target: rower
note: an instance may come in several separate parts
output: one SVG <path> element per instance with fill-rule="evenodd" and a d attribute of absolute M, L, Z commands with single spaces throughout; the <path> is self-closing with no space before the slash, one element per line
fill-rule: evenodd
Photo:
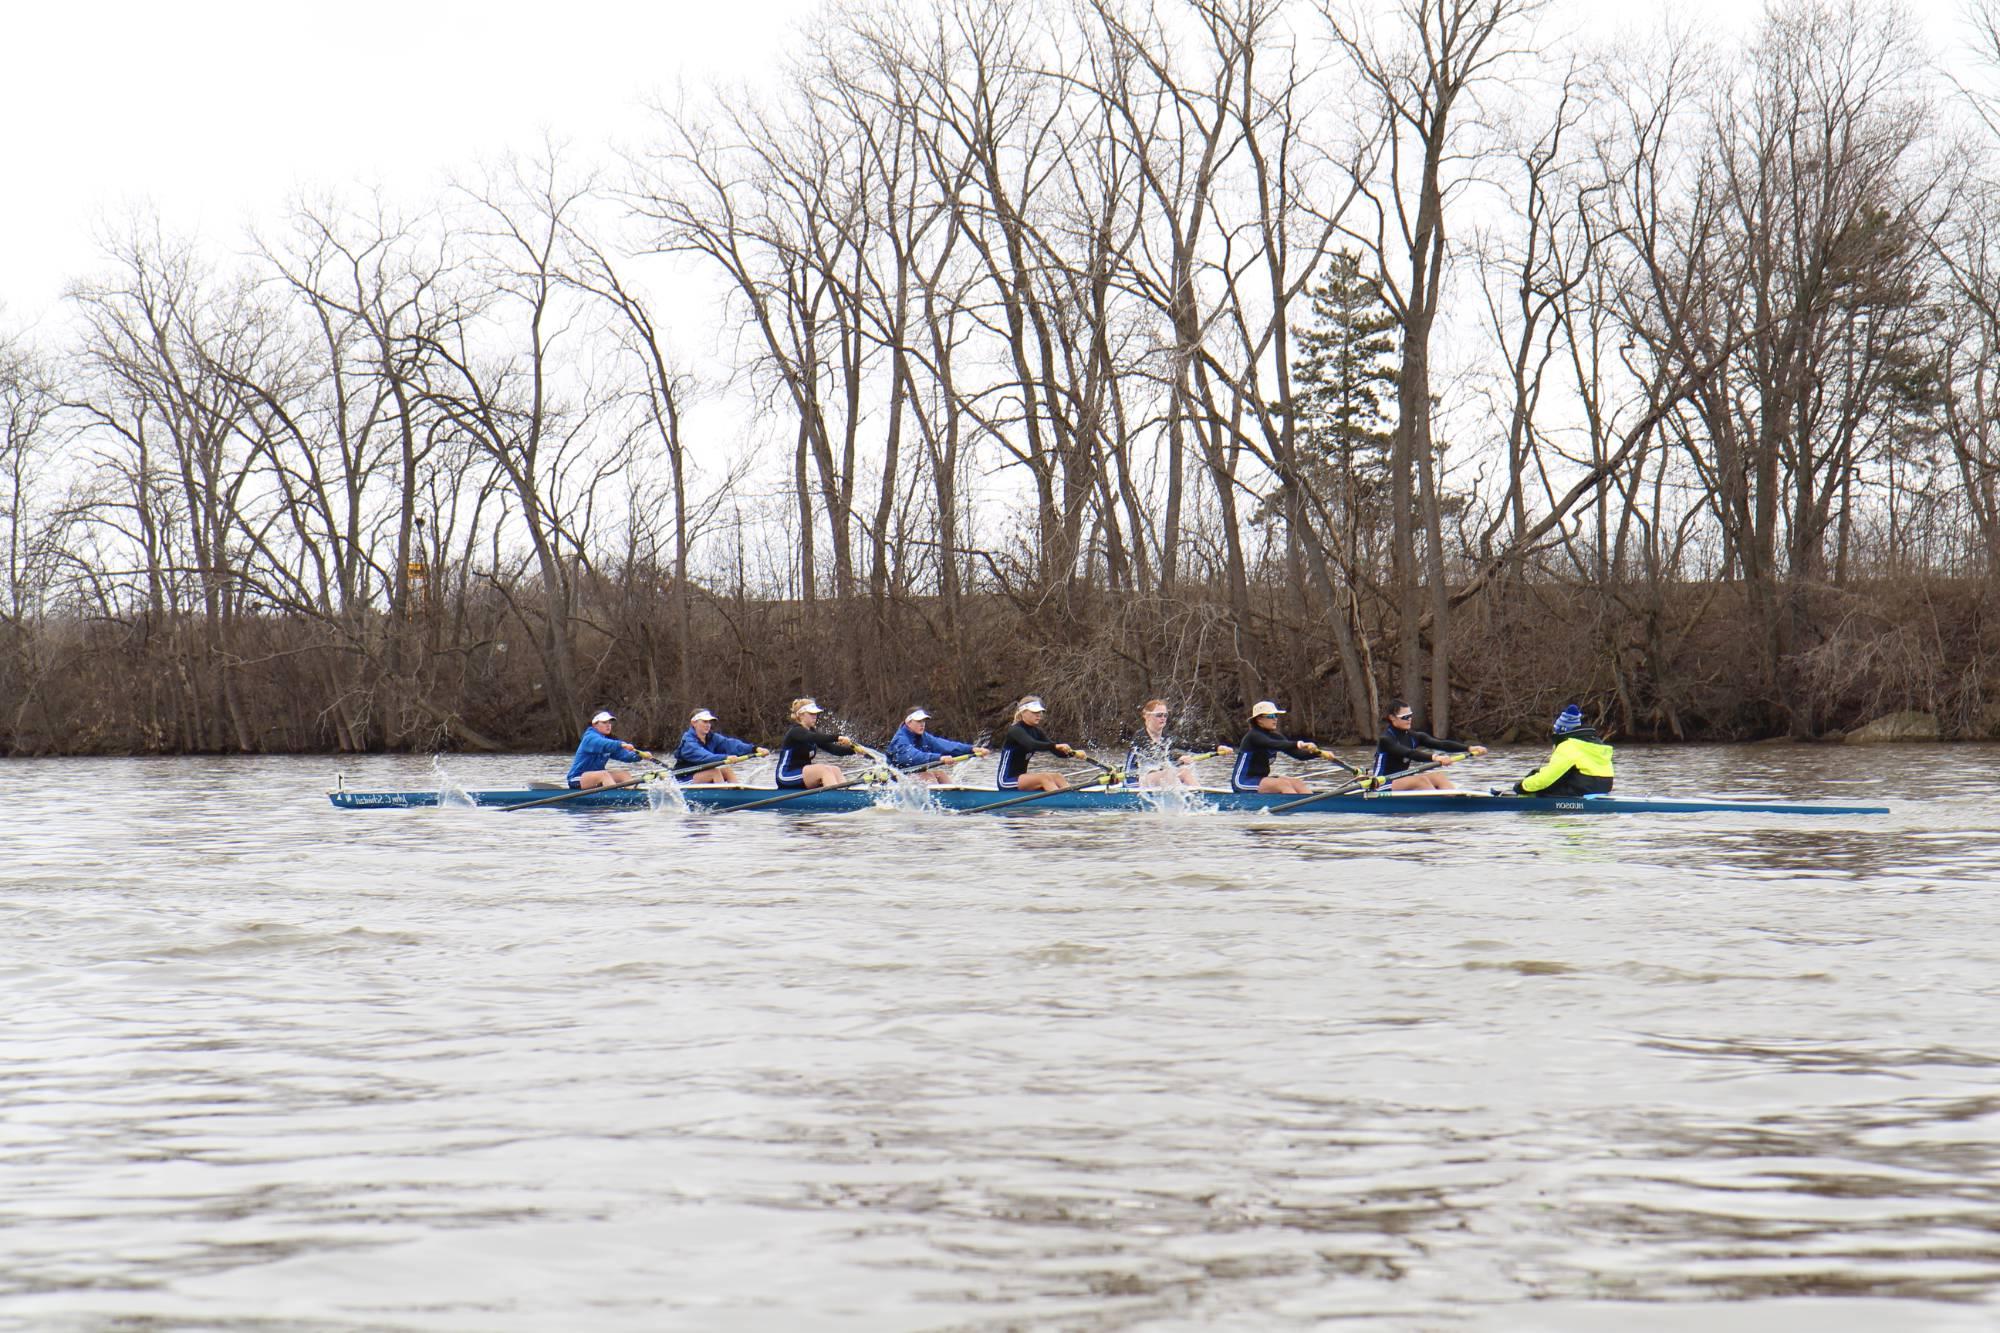
<path fill-rule="evenodd" d="M 814 729 L 823 711 L 811 697 L 793 700 L 789 714 L 792 724 L 781 742 L 775 775 L 776 785 L 781 788 L 813 788 L 840 783 L 843 771 L 837 765 L 811 762 L 818 751 L 823 750 L 836 755 L 853 755 L 856 751 L 853 740 L 843 734 L 825 733 Z"/>
<path fill-rule="evenodd" d="M 738 778 L 733 768 L 722 762 L 735 757 L 764 757 L 770 753 L 767 749 L 724 734 L 714 729 L 716 715 L 702 707 L 690 716 L 688 729 L 684 732 L 675 755 L 676 766 L 680 768 L 714 765 L 692 775 L 690 781 L 698 783 L 736 783 Z"/>
<path fill-rule="evenodd" d="M 630 757 L 637 760 L 652 761 L 653 754 L 611 736 L 615 715 L 607 710 L 599 710 L 582 735 L 566 777 L 566 784 L 569 789 L 589 790 L 632 782 L 632 774 L 627 770 L 607 767 L 612 759 Z"/>
<path fill-rule="evenodd" d="M 1459 761 L 1460 756 L 1478 757 L 1487 753 L 1485 747 L 1441 739 L 1413 728 L 1413 709 L 1402 699 L 1391 699 L 1384 714 L 1387 725 L 1379 739 L 1372 772 L 1379 786 L 1386 786 L 1392 791 L 1453 790 L 1453 785 L 1442 770 L 1397 777 L 1412 765 L 1436 763 L 1448 765 Z"/>
<path fill-rule="evenodd" d="M 934 783 L 947 781 L 947 772 L 942 768 L 925 768 L 941 759 L 963 756 L 984 757 L 990 752 L 984 747 L 956 741 L 927 733 L 927 723 L 931 715 L 920 706 L 910 711 L 886 748 L 885 754 L 892 766 L 905 772 L 921 768 L 926 770 L 908 775 Z"/>
<path fill-rule="evenodd" d="M 1165 701 L 1157 698 L 1146 701 L 1140 708 L 1143 727 L 1128 753 L 1124 768 L 1124 783 L 1144 788 L 1164 788 L 1179 784 L 1194 788 L 1200 785 L 1194 768 L 1195 756 L 1177 748 L 1166 732 L 1169 710 Z M 1227 745 L 1217 745 L 1213 752 L 1218 755 L 1230 755 L 1235 751 Z"/>
<path fill-rule="evenodd" d="M 1551 726 L 1555 746 L 1545 766 L 1512 785 L 1516 795 L 1557 798 L 1611 793 L 1614 783 L 1614 747 L 1603 741 L 1595 730 L 1586 724 L 1580 708 L 1572 703 L 1564 708 Z"/>
<path fill-rule="evenodd" d="M 1040 697 L 1028 696 L 1017 705 L 1000 751 L 996 772 L 996 787 L 1001 790 L 1052 791 L 1064 789 L 1069 785 L 1064 776 L 1051 771 L 1027 772 L 1034 753 L 1050 752 L 1066 757 L 1087 757 L 1083 751 L 1067 744 L 1052 742 L 1040 727 L 1047 710 Z"/>
<path fill-rule="evenodd" d="M 1317 744 L 1307 740 L 1295 740 L 1279 732 L 1277 718 L 1285 713 L 1271 700 L 1256 702 L 1250 711 L 1251 726 L 1237 746 L 1239 756 L 1231 777 L 1231 789 L 1240 793 L 1256 792 L 1298 795 L 1310 795 L 1311 789 L 1301 778 L 1270 775 L 1272 756 L 1282 753 L 1301 760 L 1322 756 L 1323 752 Z"/>

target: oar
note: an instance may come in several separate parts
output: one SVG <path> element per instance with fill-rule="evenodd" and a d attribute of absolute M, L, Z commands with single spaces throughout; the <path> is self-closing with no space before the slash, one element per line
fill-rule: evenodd
<path fill-rule="evenodd" d="M 716 813 L 730 813 L 767 807 L 816 793 L 837 791 L 866 783 L 883 781 L 888 775 L 885 770 L 871 766 L 853 779 L 830 785 L 785 791 L 778 795 L 738 805 L 719 807 Z"/>
<path fill-rule="evenodd" d="M 1383 779 L 1373 791 L 1368 789 L 1370 775 L 1363 775 L 1350 768 L 1356 775 L 1354 779 L 1344 785 L 1267 808 L 1266 814 L 1283 813 L 1333 797 L 1351 794 L 1358 790 L 1366 797 L 1388 790 L 1396 778 L 1434 770 L 1446 766 L 1444 761 L 1436 761 L 1408 769 Z"/>
<path fill-rule="evenodd" d="M 595 792 L 613 791 L 636 786 L 663 776 L 679 778 L 726 765 L 733 761 L 725 758 L 700 765 L 671 771 L 657 768 L 643 772 L 638 776 L 623 782 L 590 788 L 582 788 L 566 791 L 553 796 L 509 804 L 500 808 L 509 811 L 553 805 Z"/>
<path fill-rule="evenodd" d="M 1068 758 L 1079 760 L 1096 768 L 1107 778 L 1112 778 L 1122 783 L 1124 777 L 1122 768 L 1107 764 L 1092 757 L 1087 752 L 1073 749 Z M 1085 785 L 1097 785 L 1093 783 Z"/>
<path fill-rule="evenodd" d="M 1087 791 L 1095 787 L 1113 785 L 1122 779 L 1116 770 L 1107 769 L 1100 777 L 1087 783 L 1031 793 L 978 807 L 984 813 L 1038 800 L 1065 792 Z"/>
<path fill-rule="evenodd" d="M 922 764 L 905 769 L 887 765 L 892 776 L 900 776 L 924 772 L 941 767 L 945 767 L 969 761 L 975 756 L 969 755 L 942 756 Z"/>

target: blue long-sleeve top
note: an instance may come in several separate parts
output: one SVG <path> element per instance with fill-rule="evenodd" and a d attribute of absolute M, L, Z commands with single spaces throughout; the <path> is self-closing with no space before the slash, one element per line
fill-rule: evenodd
<path fill-rule="evenodd" d="M 675 756 L 677 766 L 684 767 L 715 763 L 727 759 L 755 754 L 756 746 L 712 729 L 705 744 L 690 725 L 680 740 Z"/>
<path fill-rule="evenodd" d="M 613 758 L 637 760 L 640 756 L 637 748 L 624 741 L 604 735 L 593 728 L 584 731 L 566 777 L 567 784 L 573 788 L 583 773 L 604 770 Z"/>
<path fill-rule="evenodd" d="M 886 748 L 885 753 L 890 763 L 900 769 L 916 768 L 930 763 L 939 758 L 973 754 L 974 747 L 968 744 L 936 736 L 927 731 L 921 734 L 913 732 L 905 725 L 898 729 Z"/>

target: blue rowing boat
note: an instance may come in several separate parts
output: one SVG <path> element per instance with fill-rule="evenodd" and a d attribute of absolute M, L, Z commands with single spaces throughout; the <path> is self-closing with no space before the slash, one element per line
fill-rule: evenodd
<path fill-rule="evenodd" d="M 1302 801 L 1294 796 L 1217 790 L 1149 792 L 1081 787 L 1023 802 L 1021 792 L 946 786 L 916 792 L 913 785 L 864 785 L 807 794 L 765 807 L 775 813 L 812 814 L 857 812 L 885 805 L 935 810 L 942 812 L 978 812 L 1005 805 L 1005 812 L 1147 812 L 1197 809 L 1255 813 Z M 1289 813 L 1335 815 L 1545 814 L 1719 814 L 1857 816 L 1887 814 L 1887 806 L 1795 801 L 1702 799 L 1609 795 L 1554 799 L 1469 792 L 1412 792 L 1329 796 L 1301 804 Z M 671 800 L 667 793 L 649 791 L 650 783 L 577 794 L 552 803 L 547 789 L 493 789 L 462 793 L 476 806 L 501 808 L 535 802 L 557 810 L 617 810 L 650 808 Z M 463 802 L 429 790 L 355 791 L 342 788 L 328 793 L 333 805 L 344 810 L 422 808 Z M 725 811 L 785 794 L 772 789 L 717 785 L 690 785 L 680 789 L 691 811 Z"/>

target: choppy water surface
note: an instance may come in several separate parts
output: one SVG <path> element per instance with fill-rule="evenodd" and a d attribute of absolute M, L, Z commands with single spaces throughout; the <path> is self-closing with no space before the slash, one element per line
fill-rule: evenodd
<path fill-rule="evenodd" d="M 343 766 L 352 787 L 437 786 L 429 760 L 85 761 L 0 765 L 0 1327 L 61 1330 L 1252 1329 L 1988 1329 L 2000 1320 L 2000 793 L 1994 748 L 1757 749 L 1621 752 L 1621 786 L 1651 791 L 1891 800 L 1890 817 L 1280 818 L 1194 813 L 1136 817 L 333 811 L 322 794 Z M 511 785 L 537 768 L 518 759 L 447 759 L 444 773 L 466 786 Z M 1481 761 L 1483 783 L 1527 768 L 1526 753 Z"/>

